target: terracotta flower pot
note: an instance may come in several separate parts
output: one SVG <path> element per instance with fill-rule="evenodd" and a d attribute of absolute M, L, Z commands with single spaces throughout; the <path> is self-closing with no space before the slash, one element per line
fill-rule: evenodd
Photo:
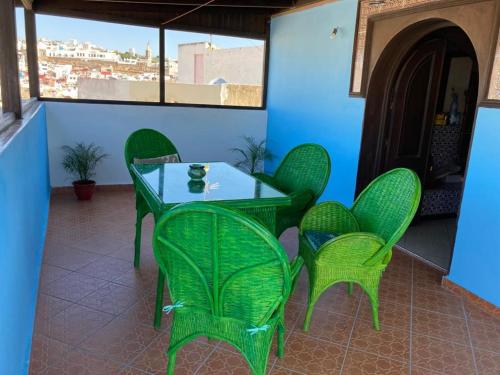
<path fill-rule="evenodd" d="M 91 180 L 82 180 L 78 181 L 74 181 L 73 184 L 74 190 L 76 195 L 78 199 L 83 201 L 91 199 L 93 194 L 95 190 L 95 181 Z"/>

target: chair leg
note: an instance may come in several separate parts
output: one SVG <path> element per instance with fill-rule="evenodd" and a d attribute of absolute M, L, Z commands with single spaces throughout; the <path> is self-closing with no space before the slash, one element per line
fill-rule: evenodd
<path fill-rule="evenodd" d="M 304 321 L 303 329 L 306 333 L 309 329 L 310 323 L 312 315 L 314 308 L 315 302 L 311 303 L 309 300 L 308 304 L 306 314 Z"/>
<path fill-rule="evenodd" d="M 372 315 L 373 325 L 374 329 L 378 331 L 380 330 L 380 326 L 378 310 L 378 298 L 371 298 L 370 296 L 370 301 L 372 309 Z"/>
<path fill-rule="evenodd" d="M 174 371 L 176 362 L 176 352 L 174 352 L 168 355 L 168 360 L 167 375 L 174 375 Z"/>
<path fill-rule="evenodd" d="M 284 356 L 284 335 L 285 329 L 284 325 L 280 322 L 278 325 L 278 344 L 277 355 L 279 358 L 283 358 Z"/>
<path fill-rule="evenodd" d="M 353 291 L 353 282 L 348 282 L 347 285 L 347 293 L 350 295 L 352 295 Z"/>
<path fill-rule="evenodd" d="M 316 301 L 320 297 L 312 294 L 315 289 L 315 283 L 314 279 L 308 268 L 309 283 L 308 300 L 308 304 L 305 317 L 303 326 L 303 330 L 306 332 L 309 330 L 310 322 Z"/>
<path fill-rule="evenodd" d="M 378 311 L 379 304 L 378 293 L 378 285 L 374 286 L 376 287 L 371 286 L 373 287 L 364 288 L 368 296 L 369 301 L 371 305 L 372 311 L 372 318 L 373 328 L 378 331 L 380 330 L 379 316 Z"/>
<path fill-rule="evenodd" d="M 165 275 L 159 267 L 158 274 L 157 287 L 156 298 L 156 302 L 154 320 L 154 327 L 158 329 L 160 328 L 161 324 L 163 304 L 163 297 L 165 281 Z"/>
<path fill-rule="evenodd" d="M 134 247 L 135 247 L 134 262 L 134 268 L 138 268 L 140 264 L 141 239 L 142 223 L 143 216 L 139 209 L 138 211 L 137 209 L 136 225 L 136 229 Z"/>

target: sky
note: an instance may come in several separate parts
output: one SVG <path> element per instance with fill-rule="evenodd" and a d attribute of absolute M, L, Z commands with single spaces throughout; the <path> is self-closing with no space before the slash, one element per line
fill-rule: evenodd
<path fill-rule="evenodd" d="M 159 34 L 158 29 L 109 23 L 53 16 L 36 15 L 37 37 L 55 40 L 63 40 L 76 39 L 81 42 L 91 42 L 96 45 L 110 49 L 114 49 L 125 52 L 132 48 L 138 53 L 143 54 L 149 40 L 154 56 L 159 54 Z M 166 30 L 166 55 L 173 58 L 177 58 L 177 44 L 182 43 L 187 43 L 210 40 L 209 34 L 203 34 Z M 212 42 L 219 47 L 229 48 L 233 47 L 262 45 L 263 41 L 212 35 Z M 21 8 L 16 9 L 18 39 L 25 39 L 23 12 Z"/>

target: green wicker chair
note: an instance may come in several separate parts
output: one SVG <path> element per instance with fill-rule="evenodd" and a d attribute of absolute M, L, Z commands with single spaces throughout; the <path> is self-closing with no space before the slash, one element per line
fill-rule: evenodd
<path fill-rule="evenodd" d="M 293 278 L 301 268 L 302 260 L 299 256 L 290 266 L 286 253 L 275 237 L 263 226 L 245 214 L 219 206 L 193 202 L 177 206 L 162 216 L 156 226 L 154 234 L 154 254 L 167 279 L 171 299 L 175 304 L 163 307 L 165 313 L 174 312 L 168 354 L 168 374 L 173 374 L 177 350 L 187 343 L 201 336 L 223 340 L 233 345 L 244 355 L 253 374 L 265 374 L 273 336 L 278 329 L 278 355 L 282 357 L 284 348 L 284 307 L 290 293 Z"/>
<path fill-rule="evenodd" d="M 128 169 L 131 175 L 136 193 L 136 224 L 135 243 L 134 266 L 138 267 L 140 263 L 140 252 L 141 240 L 142 220 L 151 211 L 143 196 L 137 190 L 135 178 L 131 172 L 130 167 L 135 158 L 140 159 L 154 158 L 172 154 L 178 154 L 177 150 L 173 143 L 165 136 L 161 133 L 152 129 L 141 129 L 132 133 L 128 138 L 125 145 L 125 161 Z"/>
<path fill-rule="evenodd" d="M 307 210 L 314 205 L 323 192 L 326 186 L 330 175 L 331 163 L 328 153 L 323 147 L 317 144 L 302 144 L 289 151 L 272 176 L 261 173 L 255 173 L 254 176 L 264 182 L 291 196 L 292 200 L 291 207 L 278 208 L 276 221 L 277 226 L 275 235 L 278 237 L 286 228 L 297 226 Z"/>
<path fill-rule="evenodd" d="M 374 180 L 359 196 L 350 210 L 338 202 L 325 202 L 313 207 L 305 214 L 299 228 L 299 253 L 303 258 L 309 277 L 309 291 L 308 306 L 304 323 L 304 330 L 308 331 L 314 306 L 321 294 L 334 284 L 341 282 L 348 282 L 348 294 L 352 293 L 353 283 L 358 283 L 367 294 L 372 307 L 373 326 L 376 330 L 380 329 L 378 314 L 378 290 L 380 279 L 392 256 L 392 247 L 402 236 L 411 222 L 419 205 L 421 193 L 421 186 L 418 176 L 411 170 L 399 168 L 385 173 Z"/>

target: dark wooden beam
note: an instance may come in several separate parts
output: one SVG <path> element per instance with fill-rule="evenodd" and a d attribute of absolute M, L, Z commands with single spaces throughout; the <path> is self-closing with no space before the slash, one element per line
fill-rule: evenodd
<path fill-rule="evenodd" d="M 159 30 L 160 35 L 159 36 L 159 67 L 160 99 L 160 103 L 165 103 L 165 32 L 164 28 L 160 27 Z"/>
<path fill-rule="evenodd" d="M 177 7 L 157 5 L 132 4 L 108 3 L 87 2 L 79 0 L 37 0 L 34 4 L 34 9 L 37 14 L 46 14 L 104 21 L 155 27 L 159 27 L 167 20 L 178 18 L 168 24 L 168 29 L 184 30 L 208 33 L 265 39 L 266 35 L 266 24 L 271 15 L 276 12 L 271 9 L 259 8 L 246 9 L 242 8 L 203 8 L 179 18 L 178 16 L 184 14 L 193 8 L 187 6 Z"/>
<path fill-rule="evenodd" d="M 25 9 L 29 10 L 33 10 L 32 9 L 33 0 L 21 0 L 21 2 Z"/>
<path fill-rule="evenodd" d="M 38 98 L 40 96 L 39 83 L 38 57 L 37 50 L 37 37 L 36 30 L 35 15 L 33 11 L 25 9 L 24 13 L 25 21 L 25 25 L 26 43 L 27 53 L 28 71 L 29 77 L 30 97 Z"/>
<path fill-rule="evenodd" d="M 164 15 L 179 14 L 187 12 L 202 4 L 193 6 L 187 5 L 171 5 L 159 3 L 147 3 L 139 1 L 124 3 L 116 1 L 99 1 L 77 0 L 37 0 L 33 6 L 35 12 L 45 11 L 46 12 L 62 10 L 77 10 L 82 12 L 95 13 L 117 12 L 126 14 L 135 12 L 139 17 L 143 14 L 160 14 Z M 250 14 L 264 14 L 271 15 L 284 8 L 266 7 L 221 6 L 211 6 L 219 1 L 216 0 L 209 4 L 200 8 L 198 12 L 229 12 L 230 14 L 234 12 Z M 201 2 L 206 5 L 208 0 Z"/>
<path fill-rule="evenodd" d="M 156 5 L 179 6 L 183 6 L 196 7 L 202 5 L 208 7 L 226 7 L 249 8 L 267 8 L 286 9 L 294 6 L 295 1 L 289 0 L 274 0 L 270 1 L 262 0 L 218 0 L 206 5 L 209 0 L 81 0 L 81 1 L 93 3 L 119 3 L 123 5 L 132 4 Z"/>
<path fill-rule="evenodd" d="M 17 118 L 21 118 L 21 103 L 19 81 L 18 61 L 17 54 L 17 42 L 15 12 L 14 0 L 2 0 L 0 3 L 0 13 L 2 19 L 0 23 L 0 76 L 2 96 L 2 104 L 3 112 L 13 112 Z"/>

